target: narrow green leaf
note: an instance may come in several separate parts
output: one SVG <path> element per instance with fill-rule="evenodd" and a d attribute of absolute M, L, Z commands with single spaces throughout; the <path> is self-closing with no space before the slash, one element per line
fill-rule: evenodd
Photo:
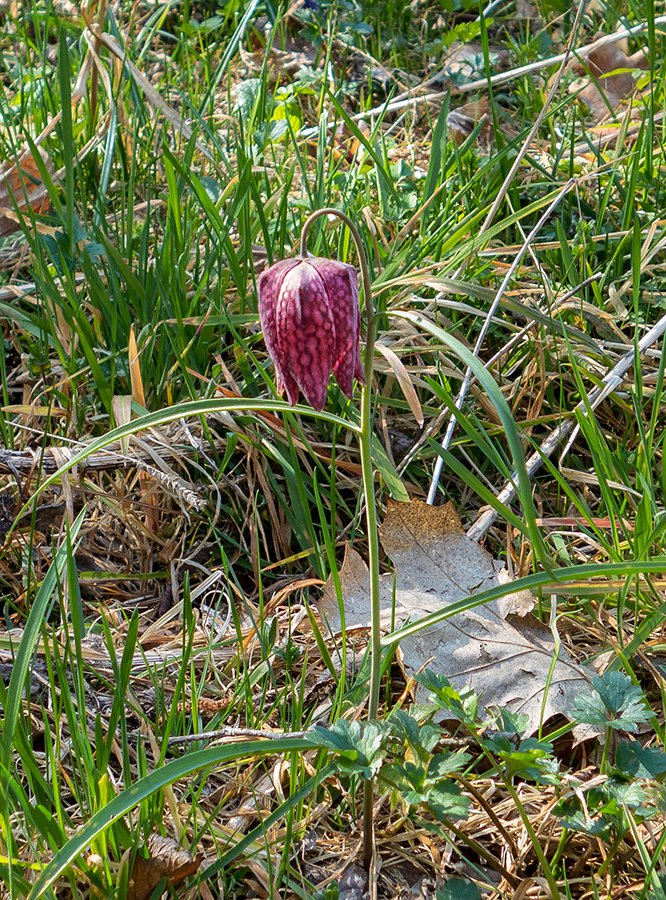
<path fill-rule="evenodd" d="M 316 745 L 316 741 L 299 738 L 277 738 L 266 741 L 245 741 L 188 753 L 150 773 L 122 792 L 96 813 L 91 818 L 58 852 L 46 866 L 31 890 L 27 900 L 43 897 L 45 893 L 87 847 L 113 823 L 156 792 L 177 781 L 204 769 L 248 757 L 259 758 L 269 755 L 276 755 L 291 751 L 306 751 Z"/>
<path fill-rule="evenodd" d="M 14 746 L 13 738 L 21 706 L 26 677 L 44 619 L 47 606 L 59 579 L 65 578 L 69 544 L 67 540 L 60 548 L 34 598 L 14 660 L 5 704 L 2 743 L 2 767 L 9 772 Z M 83 508 L 69 530 L 70 541 L 75 542 L 85 517 L 86 510 Z"/>

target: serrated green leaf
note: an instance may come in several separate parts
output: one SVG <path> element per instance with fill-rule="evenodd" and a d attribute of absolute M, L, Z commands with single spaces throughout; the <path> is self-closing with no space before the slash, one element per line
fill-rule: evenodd
<path fill-rule="evenodd" d="M 431 752 L 440 740 L 442 735 L 442 729 L 432 725 L 428 724 L 421 727 L 420 734 L 421 743 L 423 747 L 427 752 Z"/>
<path fill-rule="evenodd" d="M 358 722 L 350 723 L 344 720 L 339 720 L 329 728 L 318 725 L 313 729 L 312 733 L 305 736 L 305 740 L 310 740 L 314 743 L 329 748 L 338 754 L 353 759 L 357 758 L 359 752 L 355 743 L 360 736 L 360 726 Z"/>
<path fill-rule="evenodd" d="M 648 814 L 651 812 L 643 805 L 649 802 L 649 796 L 641 785 L 636 782 L 629 782 L 613 778 L 610 778 L 604 787 L 607 795 L 611 800 L 624 807 L 627 807 L 635 811 L 642 810 L 642 814 Z"/>
<path fill-rule="evenodd" d="M 584 694 L 576 698 L 572 707 L 572 717 L 577 722 L 632 732 L 636 731 L 638 724 L 650 720 L 652 714 L 646 703 L 642 690 L 632 682 L 628 676 L 618 671 L 612 671 L 600 676 L 595 676 L 592 681 L 595 692 L 591 694 Z"/>
<path fill-rule="evenodd" d="M 598 692 L 607 709 L 614 714 L 625 713 L 628 708 L 645 705 L 645 698 L 643 692 L 625 673 L 618 671 L 610 671 L 601 676 L 595 676 L 592 680 L 593 685 Z M 636 721 L 646 721 L 648 718 L 644 718 Z"/>
<path fill-rule="evenodd" d="M 441 738 L 442 728 L 428 724 L 422 726 L 417 718 L 404 710 L 395 710 L 388 719 L 389 726 L 394 737 L 407 743 L 420 756 L 429 755 Z"/>
<path fill-rule="evenodd" d="M 611 824 L 610 820 L 604 817 L 586 817 L 583 812 L 572 804 L 568 804 L 561 806 L 558 815 L 560 823 L 563 827 L 569 830 L 593 836 L 599 836 L 605 834 L 609 829 Z"/>
<path fill-rule="evenodd" d="M 608 725 L 608 712 L 601 698 L 597 692 L 593 694 L 583 694 L 575 699 L 571 709 L 571 714 L 574 721 L 583 724 L 589 724 L 604 728 Z"/>
<path fill-rule="evenodd" d="M 386 724 L 370 723 L 351 722 L 341 719 L 329 728 L 318 726 L 305 738 L 336 753 L 336 762 L 339 770 L 349 775 L 355 774 L 367 779 L 374 777 L 381 766 L 385 752 L 385 742 L 388 731 Z"/>
<path fill-rule="evenodd" d="M 446 677 L 430 669 L 426 669 L 415 675 L 415 681 L 427 689 L 438 703 L 440 708 L 447 709 L 462 721 L 469 722 L 476 720 L 478 709 L 478 699 L 474 693 L 470 691 L 461 695 Z"/>
<path fill-rule="evenodd" d="M 435 815 L 441 820 L 454 819 L 466 819 L 472 802 L 469 798 L 463 795 L 457 784 L 450 782 L 441 782 L 428 792 L 428 806 Z"/>
<path fill-rule="evenodd" d="M 392 734 L 399 739 L 406 741 L 413 747 L 417 747 L 421 746 L 419 722 L 412 716 L 404 710 L 396 710 L 390 716 L 388 721 Z"/>
<path fill-rule="evenodd" d="M 504 763 L 508 773 L 512 776 L 517 776 L 543 783 L 553 783 L 560 766 L 552 756 L 552 746 L 549 742 L 541 741 L 535 738 L 527 738 L 521 739 L 517 736 L 491 732 L 486 734 L 483 739 L 484 746 Z"/>
<path fill-rule="evenodd" d="M 447 677 L 430 669 L 426 668 L 425 670 L 415 675 L 415 681 L 423 686 L 432 694 L 438 698 L 453 696 L 459 698 L 458 692 L 454 689 Z"/>
<path fill-rule="evenodd" d="M 645 748 L 637 741 L 623 741 L 618 743 L 616 751 L 615 762 L 616 767 L 622 774 L 641 779 L 654 779 L 666 773 L 666 753 L 659 748 Z"/>
<path fill-rule="evenodd" d="M 433 756 L 428 767 L 427 775 L 429 780 L 440 779 L 445 777 L 464 768 L 470 759 L 470 755 L 462 750 L 452 752 L 439 753 Z"/>
<path fill-rule="evenodd" d="M 499 721 L 498 730 L 508 733 L 522 736 L 527 731 L 529 724 L 529 716 L 525 714 L 512 711 L 504 707 L 500 707 L 495 710 Z"/>

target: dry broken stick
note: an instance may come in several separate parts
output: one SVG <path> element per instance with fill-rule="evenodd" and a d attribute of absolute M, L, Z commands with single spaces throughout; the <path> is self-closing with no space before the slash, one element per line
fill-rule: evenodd
<path fill-rule="evenodd" d="M 666 314 L 639 340 L 637 348 L 633 346 L 608 372 L 599 385 L 573 409 L 571 416 L 554 430 L 541 444 L 538 449 L 526 462 L 527 471 L 530 478 L 541 468 L 545 459 L 549 457 L 564 440 L 568 438 L 570 443 L 574 439 L 578 429 L 576 414 L 587 415 L 589 410 L 593 411 L 612 393 L 621 385 L 624 377 L 634 364 L 637 350 L 639 354 L 643 353 L 666 333 Z M 467 532 L 468 537 L 479 542 L 497 518 L 499 512 L 494 508 L 486 508 L 477 518 Z M 507 505 L 516 497 L 516 476 L 515 472 L 497 496 L 498 504 Z"/>
<path fill-rule="evenodd" d="M 187 735 L 175 736 L 168 739 L 168 745 L 171 746 L 202 741 L 208 741 L 227 738 L 238 738 L 243 739 L 252 738 L 260 740 L 267 739 L 298 738 L 302 738 L 313 732 L 312 728 L 305 731 L 287 732 L 278 732 L 230 726 L 226 726 L 219 729 Z"/>
<path fill-rule="evenodd" d="M 69 458 L 82 450 L 85 444 L 72 443 L 71 447 L 60 446 L 52 448 L 48 447 L 38 450 L 0 450 L 0 474 L 27 475 L 40 471 L 45 474 L 54 474 L 62 465 L 63 455 Z M 148 461 L 154 459 L 148 448 L 132 447 L 132 453 L 128 454 L 110 449 L 92 455 L 78 465 L 79 470 L 100 471 L 131 467 L 146 467 Z M 189 448 L 193 454 L 195 448 Z"/>
<path fill-rule="evenodd" d="M 0 474 L 29 475 L 38 471 L 48 475 L 57 472 L 62 464 L 62 454 L 69 458 L 84 449 L 85 443 L 72 441 L 68 446 L 45 447 L 38 450 L 0 450 Z M 154 450 L 164 446 L 165 435 L 161 435 L 161 440 L 150 441 L 148 437 L 133 441 L 131 453 L 124 453 L 120 442 L 89 456 L 78 464 L 79 471 L 101 471 L 132 467 L 145 467 L 149 460 L 155 460 Z M 257 417 L 275 433 L 283 433 L 284 424 L 271 413 L 259 412 Z M 181 459 L 196 453 L 202 454 L 203 448 L 190 440 L 178 446 L 178 454 Z M 360 476 L 361 466 L 351 460 L 338 459 L 335 466 L 353 476 Z M 332 457 L 325 444 L 311 442 L 309 446 L 320 460 L 332 465 Z M 228 429 L 241 431 L 231 414 L 223 413 L 209 417 L 214 421 L 219 418 Z M 218 393 L 225 397 L 234 398 L 240 395 L 218 385 Z M 213 448 L 220 450 L 226 446 L 226 436 L 214 441 Z M 294 437 L 295 447 L 305 449 L 304 443 Z M 169 436 L 169 449 L 173 449 L 175 441 Z M 160 434 L 158 430 L 152 429 L 153 434 Z M 3 295 L 0 291 L 0 301 Z"/>
<path fill-rule="evenodd" d="M 480 230 L 479 237 L 489 230 L 501 205 L 505 198 L 524 157 L 527 153 L 533 140 L 546 116 L 568 64 L 581 19 L 584 4 L 579 4 L 570 37 L 557 74 L 551 85 L 543 106 L 524 140 Z M 488 313 L 474 347 L 474 355 L 478 357 L 493 317 L 498 309 L 501 298 L 517 269 L 523 254 L 529 249 L 540 229 L 561 199 L 575 183 L 570 179 L 539 220 L 524 242 L 522 250 L 517 256 L 502 283 Z M 434 504 L 443 466 L 443 456 L 437 459 L 428 495 L 427 503 Z M 472 371 L 468 366 L 455 404 L 455 409 L 462 410 L 472 377 Z M 455 412 L 451 414 L 449 424 L 441 444 L 443 450 L 447 450 L 451 442 L 457 423 Z M 459 278 L 467 264 L 467 259 L 457 270 L 454 277 Z"/>
<path fill-rule="evenodd" d="M 652 25 L 656 27 L 666 24 L 666 15 L 656 17 L 651 23 L 645 21 L 628 28 L 623 28 L 612 34 L 606 35 L 590 44 L 544 59 L 538 60 L 510 70 L 455 86 L 455 93 L 462 94 L 485 90 L 560 64 L 570 55 L 582 60 L 607 45 L 641 34 L 649 29 Z M 450 90 L 440 90 L 423 94 L 419 94 L 442 78 L 442 73 L 439 69 L 424 82 L 395 97 L 388 103 L 384 103 L 370 110 L 355 114 L 350 118 L 354 121 L 369 120 L 374 117 L 412 107 L 443 100 Z"/>

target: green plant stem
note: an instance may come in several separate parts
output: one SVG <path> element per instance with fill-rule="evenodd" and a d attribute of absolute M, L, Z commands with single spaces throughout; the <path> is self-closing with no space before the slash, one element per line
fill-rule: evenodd
<path fill-rule="evenodd" d="M 359 231 L 351 219 L 339 210 L 332 208 L 324 208 L 314 212 L 304 223 L 301 235 L 300 253 L 304 258 L 307 254 L 307 234 L 312 223 L 319 217 L 325 215 L 334 215 L 346 224 L 355 243 L 362 277 L 364 309 L 366 320 L 366 343 L 364 367 L 365 379 L 361 394 L 361 418 L 359 438 L 362 472 L 362 480 L 366 511 L 371 619 L 370 652 L 370 681 L 368 701 L 368 719 L 372 721 L 378 718 L 381 674 L 380 580 L 379 575 L 379 546 L 374 477 L 371 449 L 373 415 L 371 397 L 376 324 L 367 259 Z M 370 868 L 374 852 L 374 781 L 369 779 L 364 783 L 363 824 L 363 858 L 366 869 Z"/>
<path fill-rule="evenodd" d="M 371 456 L 372 413 L 371 396 L 372 358 L 375 326 L 373 324 L 369 332 L 365 363 L 366 383 L 362 390 L 361 407 L 361 434 L 359 439 L 361 455 L 363 486 L 366 504 L 366 515 L 370 588 L 371 624 L 371 649 L 370 682 L 368 702 L 368 720 L 375 720 L 378 716 L 381 674 L 381 637 L 380 614 L 379 549 L 376 507 L 374 488 L 374 475 Z M 374 851 L 374 826 L 373 815 L 374 785 L 372 780 L 366 780 L 364 788 L 364 863 L 369 869 Z"/>
<path fill-rule="evenodd" d="M 552 871 L 555 871 L 560 864 L 560 861 L 564 853 L 564 851 L 569 840 L 570 834 L 567 828 L 563 828 L 561 834 L 557 847 L 550 863 Z"/>
<path fill-rule="evenodd" d="M 608 726 L 605 731 L 605 737 L 600 765 L 600 773 L 604 775 L 607 774 L 608 758 L 611 742 L 613 738 L 613 730 Z"/>
<path fill-rule="evenodd" d="M 530 839 L 534 852 L 537 857 L 542 868 L 542 871 L 550 889 L 552 900 L 558 900 L 560 894 L 558 885 L 552 869 L 546 857 L 537 835 L 514 787 L 508 775 L 503 781 L 512 799 Z"/>

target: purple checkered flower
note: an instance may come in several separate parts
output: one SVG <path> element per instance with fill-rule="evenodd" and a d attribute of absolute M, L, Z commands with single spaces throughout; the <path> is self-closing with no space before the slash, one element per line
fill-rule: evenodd
<path fill-rule="evenodd" d="M 263 273 L 259 280 L 259 313 L 267 349 L 276 367 L 278 393 L 285 391 L 291 405 L 297 403 L 300 391 L 313 408 L 320 410 L 325 406 L 329 376 L 333 372 L 343 392 L 351 399 L 354 378 L 363 383 L 364 375 L 359 346 L 360 320 L 358 281 L 356 271 L 352 266 L 325 258 L 303 257 L 280 261 Z"/>

